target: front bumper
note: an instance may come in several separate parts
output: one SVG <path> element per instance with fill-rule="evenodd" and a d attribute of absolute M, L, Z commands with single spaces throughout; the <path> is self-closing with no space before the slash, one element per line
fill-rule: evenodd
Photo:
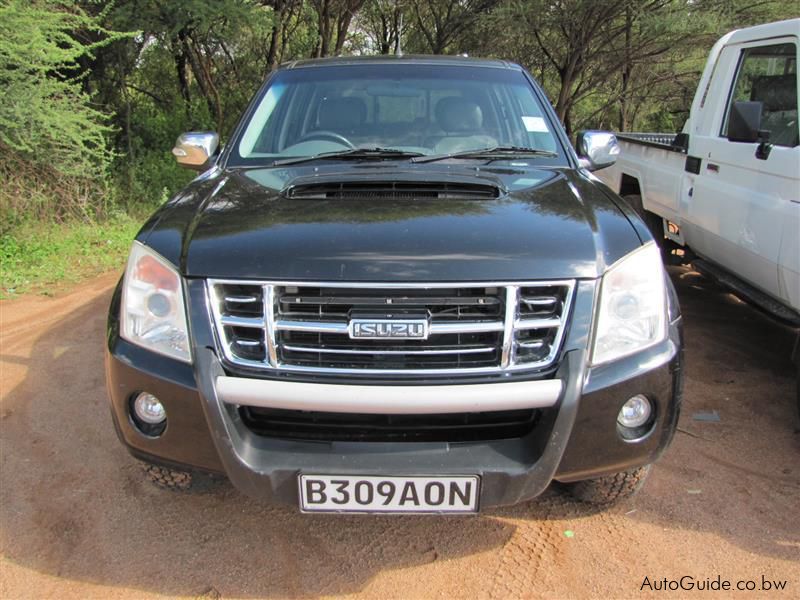
<path fill-rule="evenodd" d="M 256 435 L 245 426 L 235 405 L 221 401 L 219 385 L 229 375 L 217 356 L 208 315 L 204 313 L 201 286 L 189 284 L 190 306 L 202 307 L 189 313 L 194 345 L 194 365 L 189 365 L 153 354 L 120 338 L 116 319 L 119 299 L 116 293 L 110 313 L 106 359 L 107 379 L 114 421 L 121 441 L 138 457 L 176 467 L 223 473 L 244 493 L 268 501 L 298 504 L 297 474 L 308 471 L 318 475 L 481 475 L 481 507 L 514 504 L 540 495 L 554 479 L 565 482 L 602 476 L 654 462 L 668 445 L 676 427 L 682 389 L 681 322 L 677 315 L 671 323 L 669 338 L 657 346 L 625 359 L 591 369 L 586 366 L 594 285 L 586 284 L 580 292 L 559 368 L 554 377 L 560 382 L 556 404 L 544 410 L 544 419 L 525 437 L 492 441 L 455 443 L 435 442 L 316 442 L 270 438 Z M 634 442 L 625 441 L 617 432 L 616 417 L 624 401 L 641 392 L 656 403 L 656 420 L 648 434 Z M 134 426 L 129 415 L 129 399 L 142 390 L 160 397 L 168 414 L 167 430 L 158 438 L 145 437 Z M 473 385 L 488 391 L 499 386 L 526 386 L 524 382 Z M 270 393 L 268 380 L 258 381 L 260 393 Z M 416 387 L 417 392 L 436 392 L 433 386 Z M 275 384 L 284 396 L 286 384 Z M 531 389 L 541 382 L 529 382 Z"/>

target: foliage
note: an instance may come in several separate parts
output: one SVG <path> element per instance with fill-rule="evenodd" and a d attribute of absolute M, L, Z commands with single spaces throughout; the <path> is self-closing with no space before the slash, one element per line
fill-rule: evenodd
<path fill-rule="evenodd" d="M 113 269 L 121 269 L 134 236 L 141 224 L 140 218 L 119 214 L 112 216 L 101 224 L 74 222 L 55 227 L 47 223 L 26 224 L 12 232 L 0 234 L 0 298 L 9 298 L 28 292 L 52 293 L 55 286 L 79 281 L 84 278 Z"/>
<path fill-rule="evenodd" d="M 0 8 L 0 140 L 8 150 L 22 154 L 35 162 L 46 160 L 48 165 L 65 174 L 100 174 L 107 165 L 110 156 L 105 137 L 108 132 L 105 114 L 91 105 L 79 82 L 81 74 L 75 72 L 77 61 L 84 56 L 92 53 L 117 37 L 101 27 L 97 21 L 76 8 L 54 0 L 44 0 L 32 3 L 12 0 Z M 83 43 L 74 36 L 74 32 L 87 30 L 106 34 L 103 41 L 90 44 Z"/>
<path fill-rule="evenodd" d="M 8 0 L 0 4 L 0 173 L 5 181 L 0 193 L 0 232 L 26 217 L 88 216 L 104 206 L 107 195 L 104 184 L 113 153 L 106 140 L 111 131 L 106 113 L 93 105 L 82 87 L 82 80 L 88 74 L 79 68 L 79 60 L 92 55 L 121 36 L 104 28 L 99 19 L 89 16 L 71 2 L 52 0 L 23 1 Z M 79 38 L 85 32 L 96 39 L 90 43 Z"/>

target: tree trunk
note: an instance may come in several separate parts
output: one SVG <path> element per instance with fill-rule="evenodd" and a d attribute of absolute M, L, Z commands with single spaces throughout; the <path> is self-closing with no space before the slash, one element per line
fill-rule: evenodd
<path fill-rule="evenodd" d="M 621 83 L 619 121 L 619 131 L 627 131 L 629 127 L 629 100 L 628 96 L 632 71 L 631 42 L 632 44 L 632 29 L 633 21 L 631 8 L 628 4 L 625 9 L 625 31 L 624 29 L 625 43 L 623 61 L 621 72 Z"/>
<path fill-rule="evenodd" d="M 187 74 L 187 63 L 185 53 L 179 44 L 177 40 L 172 40 L 172 53 L 179 85 L 180 94 L 184 102 L 187 115 L 190 110 L 191 101 L 189 85 Z"/>
<path fill-rule="evenodd" d="M 192 47 L 188 33 L 182 31 L 178 34 L 181 39 L 184 53 L 188 59 L 190 65 L 194 76 L 202 95 L 205 99 L 210 112 L 216 119 L 218 127 L 221 127 L 222 115 L 218 91 L 211 80 L 210 74 L 206 66 L 202 63 L 202 59 Z"/>
<path fill-rule="evenodd" d="M 282 36 L 284 13 L 284 3 L 283 0 L 276 2 L 273 15 L 274 21 L 272 29 L 269 49 L 267 59 L 267 64 L 269 71 L 273 71 L 277 69 L 279 60 L 279 47 L 282 43 Z"/>

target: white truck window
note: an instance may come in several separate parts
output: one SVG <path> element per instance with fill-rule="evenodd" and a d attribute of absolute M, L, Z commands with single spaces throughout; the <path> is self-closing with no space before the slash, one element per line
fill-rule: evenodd
<path fill-rule="evenodd" d="M 728 117 L 733 103 L 737 101 L 758 101 L 763 103 L 761 128 L 771 132 L 770 141 L 773 145 L 792 147 L 799 145 L 797 77 L 797 54 L 795 44 L 791 43 L 747 48 L 742 50 L 721 133 L 723 137 L 727 137 Z"/>

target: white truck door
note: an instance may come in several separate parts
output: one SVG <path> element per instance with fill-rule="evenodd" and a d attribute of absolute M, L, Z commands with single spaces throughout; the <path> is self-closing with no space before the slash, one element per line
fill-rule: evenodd
<path fill-rule="evenodd" d="M 798 219 L 800 170 L 800 148 L 798 144 L 798 105 L 797 38 L 788 37 L 727 45 L 720 55 L 717 86 L 712 83 L 711 93 L 721 93 L 720 109 L 706 114 L 709 121 L 700 134 L 694 136 L 692 153 L 702 159 L 700 172 L 695 179 L 691 198 L 687 204 L 691 243 L 696 252 L 736 273 L 743 279 L 775 297 L 786 299 L 786 277 L 778 278 L 782 237 L 792 232 L 786 230 L 787 218 L 800 228 Z M 766 160 L 757 158 L 756 153 L 759 144 L 731 142 L 726 138 L 728 117 L 732 103 L 739 100 L 763 102 L 762 128 L 771 132 L 772 149 Z"/>

